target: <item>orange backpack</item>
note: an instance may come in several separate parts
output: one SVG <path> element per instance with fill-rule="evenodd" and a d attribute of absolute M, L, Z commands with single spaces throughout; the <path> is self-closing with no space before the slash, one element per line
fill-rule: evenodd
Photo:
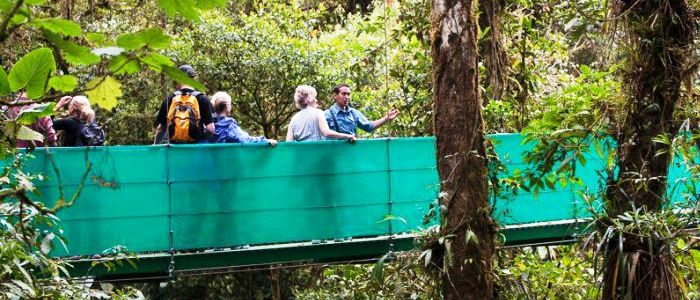
<path fill-rule="evenodd" d="M 200 110 L 197 97 L 200 94 L 196 91 L 190 94 L 179 91 L 176 91 L 171 103 L 169 107 L 167 120 L 169 129 L 170 142 L 183 143 L 195 142 L 200 134 L 201 129 L 199 128 L 200 114 Z"/>

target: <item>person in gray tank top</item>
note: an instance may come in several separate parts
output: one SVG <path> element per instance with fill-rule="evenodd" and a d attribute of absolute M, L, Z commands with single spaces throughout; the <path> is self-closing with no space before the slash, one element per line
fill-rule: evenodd
<path fill-rule="evenodd" d="M 355 137 L 349 134 L 339 133 L 330 129 L 326 120 L 323 110 L 317 108 L 318 103 L 316 99 L 317 93 L 314 87 L 306 85 L 301 85 L 296 88 L 294 99 L 295 106 L 301 110 L 293 116 L 288 127 L 286 141 L 311 141 L 322 140 L 328 137 L 336 139 L 347 139 L 351 142 L 355 142 Z"/>

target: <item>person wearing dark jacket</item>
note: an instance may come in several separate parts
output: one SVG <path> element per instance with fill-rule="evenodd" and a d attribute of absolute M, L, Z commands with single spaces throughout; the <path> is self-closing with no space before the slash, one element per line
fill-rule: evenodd
<path fill-rule="evenodd" d="M 213 104 L 215 115 L 214 121 L 215 129 L 213 136 L 210 138 L 210 142 L 215 143 L 257 143 L 268 144 L 274 147 L 278 142 L 274 139 L 268 139 L 263 136 L 254 137 L 249 135 L 248 133 L 240 128 L 236 120 L 230 116 L 231 109 L 232 107 L 230 95 L 224 92 L 218 92 L 212 96 L 211 100 Z"/>

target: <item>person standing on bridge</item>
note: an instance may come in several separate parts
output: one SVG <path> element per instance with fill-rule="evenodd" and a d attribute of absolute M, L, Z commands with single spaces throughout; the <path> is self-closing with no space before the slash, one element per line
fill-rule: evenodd
<path fill-rule="evenodd" d="M 351 94 L 351 89 L 349 85 L 345 84 L 340 84 L 332 90 L 334 103 L 329 109 L 325 110 L 325 118 L 331 129 L 341 133 L 350 134 L 357 137 L 356 129 L 359 128 L 367 132 L 371 132 L 378 128 L 387 122 L 395 119 L 399 115 L 399 110 L 394 108 L 389 111 L 386 115 L 379 119 L 370 122 L 362 113 L 349 105 Z"/>
<path fill-rule="evenodd" d="M 176 86 L 177 90 L 164 99 L 161 105 L 156 118 L 157 127 L 156 132 L 156 143 L 161 143 L 166 140 L 169 143 L 206 143 L 210 135 L 214 133 L 215 129 L 212 112 L 212 105 L 204 94 L 196 90 L 192 87 L 179 82 Z M 195 79 L 196 73 L 193 67 L 189 65 L 183 65 L 177 68 L 189 77 Z"/>
<path fill-rule="evenodd" d="M 355 141 L 355 135 L 340 133 L 330 129 L 326 121 L 323 111 L 317 107 L 318 105 L 316 97 L 317 95 L 316 89 L 307 85 L 301 85 L 296 88 L 294 98 L 294 105 L 301 110 L 293 116 L 288 127 L 286 142 L 297 141 L 309 141 L 322 140 L 326 138 L 343 139 L 348 139 L 351 143 Z"/>

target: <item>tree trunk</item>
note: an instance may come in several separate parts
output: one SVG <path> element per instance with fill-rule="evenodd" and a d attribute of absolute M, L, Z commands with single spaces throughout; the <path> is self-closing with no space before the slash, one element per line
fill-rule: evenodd
<path fill-rule="evenodd" d="M 435 130 L 437 141 L 438 170 L 442 185 L 443 199 L 446 209 L 442 223 L 442 236 L 452 236 L 446 239 L 443 280 L 444 299 L 491 299 L 493 294 L 492 258 L 494 251 L 495 226 L 490 216 L 486 175 L 484 139 L 484 131 L 478 87 L 476 2 L 469 0 L 433 0 L 431 18 L 432 23 L 433 97 L 435 108 Z"/>
<path fill-rule="evenodd" d="M 501 31 L 501 21 L 503 13 L 503 0 L 479 0 L 479 6 L 481 9 L 479 16 L 479 26 L 481 29 L 490 28 L 487 39 L 485 39 L 479 43 L 479 51 L 480 59 L 483 63 L 486 71 L 483 82 L 488 85 L 487 94 L 482 97 L 484 106 L 486 106 L 490 100 L 501 100 L 506 88 L 507 83 L 508 59 L 507 54 L 503 46 L 503 37 Z"/>
<path fill-rule="evenodd" d="M 631 209 L 645 207 L 650 211 L 659 211 L 666 200 L 667 178 L 670 158 L 667 144 L 654 142 L 655 137 L 662 136 L 672 138 L 678 133 L 679 125 L 673 118 L 674 111 L 678 106 L 681 90 L 692 47 L 695 25 L 685 0 L 627 1 L 618 0 L 613 7 L 630 42 L 626 46 L 628 63 L 623 84 L 627 99 L 625 108 L 627 115 L 622 127 L 614 136 L 618 144 L 618 178 L 608 178 L 606 194 L 609 217 L 613 218 Z M 618 251 L 619 240 L 615 240 L 609 249 L 604 279 L 603 299 L 615 299 L 623 296 L 635 299 L 675 299 L 680 298 L 677 282 L 671 280 L 668 268 L 659 267 L 671 259 L 670 254 L 662 250 L 672 247 L 656 241 L 644 241 L 623 235 L 623 254 Z M 636 265 L 625 271 L 629 263 Z M 653 254 L 649 254 L 649 249 L 654 249 Z"/>

